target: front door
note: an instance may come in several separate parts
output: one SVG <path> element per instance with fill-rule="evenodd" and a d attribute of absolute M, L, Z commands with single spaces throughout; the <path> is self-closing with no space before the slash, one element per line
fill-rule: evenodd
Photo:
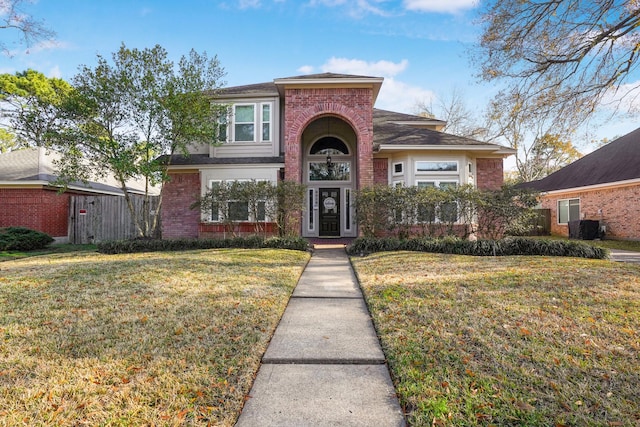
<path fill-rule="evenodd" d="M 319 220 L 320 224 L 320 237 L 340 237 L 340 188 L 320 188 L 320 216 Z"/>

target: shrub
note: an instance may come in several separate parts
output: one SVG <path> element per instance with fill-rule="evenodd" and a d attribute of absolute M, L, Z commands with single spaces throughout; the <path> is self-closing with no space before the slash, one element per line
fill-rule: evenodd
<path fill-rule="evenodd" d="M 8 227 L 6 228 L 0 228 L 0 250 L 6 251 L 11 250 L 25 251 L 42 249 L 48 246 L 54 239 L 45 233 L 22 227 Z"/>
<path fill-rule="evenodd" d="M 248 249 L 265 248 L 287 249 L 303 251 L 308 249 L 309 244 L 306 239 L 298 237 L 276 237 L 265 239 L 261 236 L 255 235 L 245 237 L 236 237 L 224 239 L 186 239 L 164 240 L 125 240 L 101 242 L 96 245 L 99 252 L 107 254 L 165 251 L 177 251 L 203 249 L 236 248 L 244 248 Z"/>
<path fill-rule="evenodd" d="M 608 259 L 609 253 L 607 249 L 592 246 L 584 242 L 536 239 L 521 237 L 509 237 L 499 240 L 485 240 L 471 241 L 453 237 L 448 237 L 435 239 L 431 238 L 420 238 L 401 240 L 394 238 L 383 238 L 363 237 L 355 240 L 347 248 L 347 252 L 351 255 L 358 255 L 384 251 L 397 251 L 401 250 L 479 256 L 512 256 L 517 255 L 577 257 L 595 259 Z"/>

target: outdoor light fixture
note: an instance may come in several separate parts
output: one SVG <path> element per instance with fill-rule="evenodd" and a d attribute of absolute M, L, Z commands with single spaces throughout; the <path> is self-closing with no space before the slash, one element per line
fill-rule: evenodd
<path fill-rule="evenodd" d="M 326 163 L 328 168 L 331 168 L 332 164 L 332 160 L 330 154 L 328 154 L 326 159 Z"/>

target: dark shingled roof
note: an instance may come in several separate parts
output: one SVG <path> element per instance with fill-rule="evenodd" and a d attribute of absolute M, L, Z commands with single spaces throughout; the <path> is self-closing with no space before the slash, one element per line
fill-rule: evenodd
<path fill-rule="evenodd" d="M 256 157 L 220 158 L 213 158 L 206 154 L 194 154 L 187 156 L 179 154 L 170 156 L 170 165 L 175 166 L 197 165 L 212 164 L 267 164 L 280 163 L 284 164 L 284 156 L 272 157 Z M 169 160 L 169 156 L 161 156 L 159 161 L 166 162 Z"/>
<path fill-rule="evenodd" d="M 609 143 L 576 161 L 540 180 L 521 184 L 521 186 L 544 192 L 603 184 L 635 179 L 640 179 L 640 128 Z"/>
<path fill-rule="evenodd" d="M 399 113 L 378 109 L 374 109 L 373 116 L 374 144 L 399 145 L 431 145 L 454 146 L 467 145 L 490 146 L 496 146 L 496 145 L 472 139 L 449 134 L 434 130 L 410 126 L 403 124 L 398 124 L 393 122 L 433 122 L 433 120 L 419 116 Z"/>
<path fill-rule="evenodd" d="M 275 80 L 302 80 L 306 79 L 310 80 L 321 79 L 329 79 L 327 78 L 336 79 L 365 79 L 369 78 L 374 79 L 378 79 L 378 77 L 343 74 L 333 73 L 327 72 L 329 73 L 310 74 L 290 77 L 280 78 Z"/>
<path fill-rule="evenodd" d="M 254 84 L 223 88 L 219 89 L 215 94 L 218 96 L 223 97 L 233 95 L 265 95 L 278 96 L 278 90 L 276 85 L 272 82 L 267 82 L 263 83 Z"/>

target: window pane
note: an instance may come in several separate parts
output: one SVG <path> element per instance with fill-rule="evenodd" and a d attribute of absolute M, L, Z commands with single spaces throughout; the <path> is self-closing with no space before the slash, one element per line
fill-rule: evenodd
<path fill-rule="evenodd" d="M 418 206 L 418 218 L 417 218 L 419 222 L 427 222 L 431 223 L 435 222 L 436 212 L 435 205 L 431 204 L 422 204 Z"/>
<path fill-rule="evenodd" d="M 417 184 L 418 188 L 427 188 L 427 187 L 431 188 L 435 187 L 435 182 L 419 181 Z"/>
<path fill-rule="evenodd" d="M 569 221 L 579 220 L 580 218 L 580 206 L 579 199 L 573 199 L 568 201 L 568 215 Z"/>
<path fill-rule="evenodd" d="M 228 202 L 229 216 L 229 220 L 234 221 L 248 221 L 248 202 L 232 201 Z"/>
<path fill-rule="evenodd" d="M 257 216 L 256 220 L 259 221 L 265 221 L 266 219 L 266 203 L 263 201 L 259 201 L 257 204 Z"/>
<path fill-rule="evenodd" d="M 451 172 L 457 172 L 458 168 L 457 162 L 450 161 L 448 162 L 422 161 L 417 161 L 416 166 L 417 172 L 444 172 L 442 171 Z"/>
<path fill-rule="evenodd" d="M 569 205 L 569 201 L 567 200 L 562 200 L 558 201 L 558 223 L 567 223 L 569 220 L 569 211 L 568 207 Z"/>
<path fill-rule="evenodd" d="M 451 188 L 455 188 L 457 187 L 457 183 L 455 182 L 440 182 L 439 184 L 439 188 L 444 189 Z"/>
<path fill-rule="evenodd" d="M 338 162 L 332 163 L 330 167 L 326 162 L 313 162 L 309 164 L 309 181 L 348 181 L 350 178 L 350 162 Z"/>
<path fill-rule="evenodd" d="M 270 105 L 266 105 L 266 104 L 262 106 L 262 121 L 265 122 L 270 122 Z"/>
<path fill-rule="evenodd" d="M 402 173 L 403 171 L 403 164 L 401 163 L 397 163 L 395 164 L 394 165 L 394 173 Z"/>
<path fill-rule="evenodd" d="M 235 141 L 254 141 L 254 124 L 235 124 Z"/>
<path fill-rule="evenodd" d="M 236 123 L 254 123 L 254 105 L 247 105 L 245 106 L 236 106 L 235 111 L 235 119 Z"/>
<path fill-rule="evenodd" d="M 457 203 L 453 202 L 445 203 L 440 205 L 440 220 L 443 222 L 448 222 L 450 223 L 457 222 L 458 216 L 457 207 Z"/>
<path fill-rule="evenodd" d="M 270 124 L 268 123 L 263 123 L 262 132 L 262 141 L 270 141 Z"/>

